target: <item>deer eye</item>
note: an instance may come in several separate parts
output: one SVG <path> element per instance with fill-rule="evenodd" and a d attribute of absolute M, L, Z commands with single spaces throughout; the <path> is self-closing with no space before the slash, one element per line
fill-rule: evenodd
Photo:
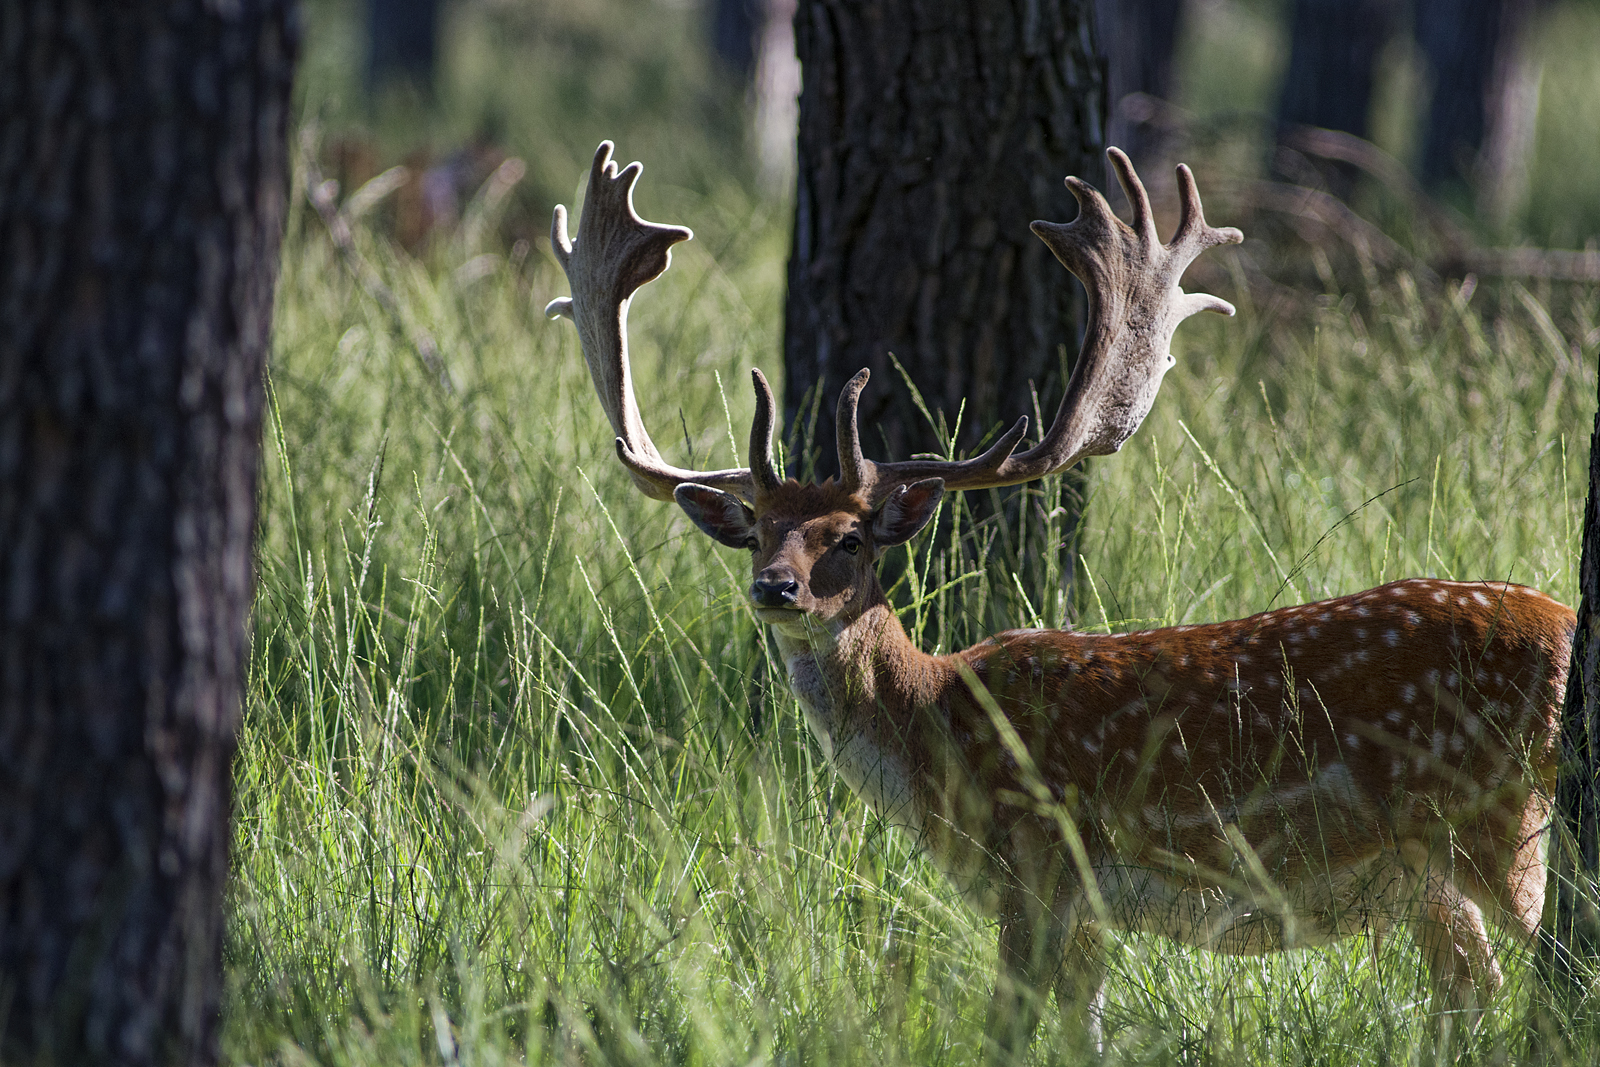
<path fill-rule="evenodd" d="M 752 551 L 757 550 L 759 546 L 756 538 L 752 536 L 745 539 L 744 546 Z"/>
<path fill-rule="evenodd" d="M 840 541 L 839 545 L 844 551 L 852 555 L 856 554 L 862 546 L 862 540 L 854 535 L 847 535 Z"/>

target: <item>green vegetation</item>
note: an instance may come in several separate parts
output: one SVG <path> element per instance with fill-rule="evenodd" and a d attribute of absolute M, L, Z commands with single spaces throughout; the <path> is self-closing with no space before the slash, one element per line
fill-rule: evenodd
<path fill-rule="evenodd" d="M 993 967 L 993 934 L 895 832 L 877 823 L 821 762 L 743 599 L 747 559 L 697 534 L 675 508 L 640 498 L 617 463 L 571 327 L 540 315 L 566 283 L 542 248 L 515 250 L 485 224 L 438 238 L 418 260 L 363 224 L 354 238 L 399 299 L 403 328 L 363 293 L 301 198 L 284 249 L 264 472 L 254 657 L 238 766 L 225 1051 L 234 1063 L 974 1063 Z M 1073 604 L 1009 580 L 1008 537 L 958 515 L 948 538 L 919 537 L 897 595 L 923 648 L 940 650 L 991 618 L 1113 630 L 1230 618 L 1411 575 L 1512 579 L 1572 602 L 1600 345 L 1600 298 L 1592 290 L 1425 287 L 1399 274 L 1357 293 L 1328 292 L 1288 318 L 1233 291 L 1240 318 L 1189 320 L 1153 416 L 1119 456 L 1093 462 Z M 673 462 L 722 466 L 741 460 L 751 412 L 749 367 L 775 374 L 785 214 L 748 193 L 725 145 L 692 171 L 695 139 L 578 116 L 535 173 L 571 193 L 599 133 L 623 136 L 622 155 L 651 163 L 638 203 L 646 217 L 695 227 L 666 276 L 642 291 L 631 316 L 634 369 L 655 438 Z M 1107 1017 L 1114 1063 L 1405 1064 L 1429 1059 L 1427 1001 L 1416 954 L 1404 936 L 1242 961 L 1133 936 L 1116 940 Z M 1521 1059 L 1532 972 L 1520 948 L 1509 945 L 1510 983 L 1467 1052 L 1490 1062 Z M 405 339 L 418 326 L 436 338 L 454 384 L 445 392 Z M 504 122 L 536 139 L 590 99 Z M 1043 486 L 1031 518 L 1049 523 L 1057 487 Z M 339 66 L 313 48 L 311 78 Z"/>
<path fill-rule="evenodd" d="M 675 509 L 640 498 L 616 463 L 570 327 L 539 315 L 561 278 L 543 255 L 474 279 L 457 272 L 466 248 L 421 265 L 357 230 L 406 312 L 438 338 L 457 386 L 448 396 L 344 272 L 330 244 L 302 211 L 285 254 L 264 494 L 256 650 L 240 764 L 228 1048 L 235 1059 L 369 1063 L 584 1059 L 588 1062 L 971 1062 L 992 966 L 991 934 L 893 832 L 877 824 L 820 763 L 742 599 L 745 560 L 693 532 Z M 1226 618 L 1413 574 L 1514 579 L 1571 600 L 1600 321 L 1600 302 L 1530 293 L 1424 294 L 1402 276 L 1355 300 L 1329 295 L 1304 329 L 1275 329 L 1245 300 L 1238 321 L 1190 321 L 1155 414 L 1122 455 L 1092 465 L 1075 625 L 1116 629 Z M 1131 1061 L 1360 1062 L 1409 1060 L 1427 1033 L 1416 958 L 1403 939 L 1318 951 L 1239 961 L 1130 937 L 1119 942 L 1110 997 L 1115 1048 Z M 717 261 L 692 242 L 634 308 L 635 365 L 658 437 L 676 462 L 733 463 L 748 427 L 747 371 L 773 327 L 772 223 L 749 225 Z M 946 569 L 962 556 L 922 538 L 903 598 L 935 597 L 946 610 L 908 613 L 925 648 L 944 647 L 949 621 L 985 602 L 1018 624 L 1061 611 L 1034 591 Z M 1515 1049 L 1527 969 L 1517 966 L 1507 999 L 1478 1040 Z M 686 201 L 647 213 L 698 222 L 717 208 Z"/>

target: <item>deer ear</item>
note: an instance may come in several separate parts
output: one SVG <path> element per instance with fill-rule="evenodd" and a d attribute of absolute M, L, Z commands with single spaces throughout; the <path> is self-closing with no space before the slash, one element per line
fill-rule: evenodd
<path fill-rule="evenodd" d="M 726 492 L 694 483 L 681 483 L 674 491 L 674 499 L 698 528 L 719 542 L 730 547 L 745 548 L 755 535 L 754 514 L 740 498 Z"/>
<path fill-rule="evenodd" d="M 872 531 L 875 545 L 880 548 L 901 544 L 916 534 L 932 517 L 942 496 L 944 484 L 942 479 L 932 478 L 897 487 L 882 504 L 872 520 Z"/>

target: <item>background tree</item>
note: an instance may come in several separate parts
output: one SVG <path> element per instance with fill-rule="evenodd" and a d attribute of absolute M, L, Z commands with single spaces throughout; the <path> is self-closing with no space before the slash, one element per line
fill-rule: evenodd
<path fill-rule="evenodd" d="M 263 378 L 285 201 L 287 108 L 299 25 L 293 0 L 179 0 L 63 5 L 48 0 L 5 0 L 0 9 L 0 345 L 0 769 L 0 1059 L 7 1063 L 203 1064 L 215 1060 L 229 835 L 230 776 L 247 650 Z"/>
<path fill-rule="evenodd" d="M 1333 129 L 1369 139 L 1375 78 L 1382 48 L 1406 21 L 1432 78 L 1416 171 L 1424 187 L 1437 194 L 1481 182 L 1504 182 L 1511 163 L 1499 156 L 1528 148 L 1516 128 L 1528 125 L 1532 117 L 1518 112 L 1518 51 L 1536 0 L 1416 0 L 1408 6 L 1397 0 L 1295 0 L 1291 18 L 1291 55 L 1279 103 L 1279 123 Z M 1337 195 L 1349 196 L 1357 172 L 1346 164 L 1322 164 L 1322 178 Z M 1501 193 L 1485 188 L 1482 195 L 1492 203 Z"/>
<path fill-rule="evenodd" d="M 991 429 L 1034 411 L 1033 389 L 1047 419 L 1060 399 L 1078 326 L 1078 288 L 1027 228 L 1032 219 L 1070 220 L 1076 208 L 1061 181 L 1066 174 L 1100 175 L 1105 102 L 1090 22 L 1091 0 L 1044 0 L 1038 3 L 929 0 L 801 0 L 795 18 L 796 49 L 801 63 L 796 209 L 785 312 L 785 408 L 790 431 L 814 426 L 824 474 L 833 470 L 834 401 L 845 380 L 864 365 L 875 375 L 861 404 L 864 445 L 883 458 L 936 450 L 940 443 L 892 366 L 890 352 L 904 365 L 931 411 L 942 412 L 952 429 L 964 402 L 957 447 L 971 450 Z"/>
<path fill-rule="evenodd" d="M 397 83 L 406 85 L 427 99 L 433 91 L 437 50 L 438 0 L 367 0 L 368 39 L 366 86 L 369 96 L 381 93 L 386 86 Z"/>
<path fill-rule="evenodd" d="M 1582 553 L 1579 572 L 1580 602 L 1560 731 L 1561 759 L 1550 845 L 1550 882 L 1546 894 L 1554 899 L 1554 907 L 1547 906 L 1547 927 L 1541 931 L 1539 962 L 1541 975 L 1568 1011 L 1580 1005 L 1600 958 L 1600 822 L 1600 413 L 1598 409 L 1591 441 L 1588 496 L 1584 516 Z"/>

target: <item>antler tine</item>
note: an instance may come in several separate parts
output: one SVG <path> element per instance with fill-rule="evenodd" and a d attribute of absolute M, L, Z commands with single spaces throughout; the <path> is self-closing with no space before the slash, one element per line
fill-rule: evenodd
<path fill-rule="evenodd" d="M 1194 255 L 1190 260 L 1209 248 L 1228 243 L 1239 243 L 1243 238 L 1242 232 L 1232 227 L 1221 228 L 1211 227 L 1206 223 L 1194 176 L 1188 165 L 1178 164 L 1177 171 L 1181 207 L 1179 224 L 1171 243 L 1172 247 L 1195 248 Z"/>
<path fill-rule="evenodd" d="M 757 494 L 767 493 L 777 489 L 781 480 L 774 468 L 771 458 L 775 418 L 775 401 L 770 387 L 760 369 L 752 369 L 752 377 L 756 398 L 756 411 L 752 424 L 749 444 L 752 482 Z"/>
<path fill-rule="evenodd" d="M 645 428 L 635 395 L 627 349 L 626 315 L 634 292 L 667 270 L 672 245 L 693 238 L 689 228 L 649 223 L 639 216 L 631 199 L 643 166 L 635 162 L 620 170 L 612 157 L 613 143 L 605 140 L 598 147 L 591 168 L 578 239 L 568 238 L 566 208 L 557 205 L 552 220 L 552 248 L 569 280 L 573 296 L 552 301 L 545 310 L 550 317 L 566 316 L 574 320 L 591 378 L 616 436 L 616 450 L 642 492 L 655 499 L 672 500 L 674 487 L 688 481 L 728 490 L 751 500 L 755 492 L 753 475 L 748 468 L 696 472 L 666 464 Z"/>
<path fill-rule="evenodd" d="M 981 455 L 962 461 L 918 460 L 878 463 L 865 457 L 859 441 L 858 410 L 859 397 L 870 377 L 870 371 L 864 367 L 849 381 L 841 392 L 837 412 L 837 447 L 842 482 L 849 491 L 865 496 L 875 503 L 885 498 L 898 486 L 930 478 L 941 478 L 951 490 L 1013 483 L 1001 480 L 1007 462 L 1027 431 L 1028 419 L 1024 415 Z"/>
<path fill-rule="evenodd" d="M 1131 229 L 1152 246 L 1160 245 L 1147 192 L 1137 175 L 1128 156 L 1120 149 L 1112 147 L 1106 150 L 1118 180 L 1132 208 L 1133 218 Z M 1097 191 L 1092 191 L 1095 198 L 1105 202 Z"/>
<path fill-rule="evenodd" d="M 870 377 L 870 371 L 863 367 L 844 386 L 839 396 L 836 412 L 836 447 L 842 484 L 853 494 L 874 481 L 875 465 L 865 457 L 859 438 L 858 409 L 860 395 Z"/>
<path fill-rule="evenodd" d="M 1165 371 L 1175 362 L 1168 349 L 1176 326 L 1191 314 L 1207 310 L 1233 315 L 1233 305 L 1207 293 L 1185 294 L 1178 284 L 1185 268 L 1208 247 L 1242 241 L 1240 230 L 1206 226 L 1191 172 L 1180 165 L 1178 172 L 1183 198 L 1182 222 L 1170 245 L 1159 243 L 1144 187 L 1125 154 L 1112 147 L 1107 154 L 1135 212 L 1133 228 L 1118 220 L 1098 190 L 1070 176 L 1065 183 L 1079 203 L 1079 215 L 1070 225 L 1038 221 L 1030 226 L 1063 265 L 1082 281 L 1089 294 L 1089 315 L 1083 345 L 1056 416 L 1037 447 L 1012 455 L 1027 426 L 1024 417 L 981 457 L 958 463 L 926 462 L 875 464 L 863 459 L 856 464 L 873 499 L 881 499 L 897 485 L 924 478 L 943 477 L 948 489 L 988 488 L 1028 482 L 1071 466 L 1086 456 L 1114 453 L 1135 432 L 1151 408 Z M 841 397 L 840 466 L 848 470 L 844 433 L 850 431 L 852 456 L 860 455 L 853 414 L 860 375 L 848 387 L 851 419 L 844 419 L 845 397 Z"/>

